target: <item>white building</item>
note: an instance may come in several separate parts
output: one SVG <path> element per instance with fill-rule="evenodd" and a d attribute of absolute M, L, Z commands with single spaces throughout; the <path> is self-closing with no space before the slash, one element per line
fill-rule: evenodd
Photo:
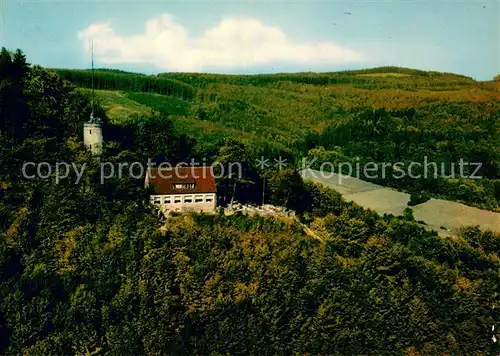
<path fill-rule="evenodd" d="M 187 211 L 206 212 L 214 212 L 216 207 L 216 186 L 213 171 L 211 167 L 175 167 L 166 169 L 151 169 L 146 172 L 145 185 L 151 187 L 153 191 L 150 197 L 151 204 L 157 205 L 165 214 L 172 211 L 181 212 Z"/>

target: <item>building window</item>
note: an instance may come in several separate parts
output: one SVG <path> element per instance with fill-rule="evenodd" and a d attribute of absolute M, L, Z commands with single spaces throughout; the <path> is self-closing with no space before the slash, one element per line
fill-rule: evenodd
<path fill-rule="evenodd" d="M 192 203 L 192 198 L 185 198 L 184 201 L 184 203 Z"/>
<path fill-rule="evenodd" d="M 171 203 L 171 199 L 169 198 L 164 198 L 164 204 L 170 204 Z"/>
<path fill-rule="evenodd" d="M 211 202 L 214 200 L 211 198 L 206 198 L 206 202 Z"/>
<path fill-rule="evenodd" d="M 156 204 L 160 204 L 161 203 L 161 199 L 159 198 L 154 198 L 154 203 Z"/>
<path fill-rule="evenodd" d="M 203 202 L 203 198 L 201 197 L 196 197 L 195 200 L 196 203 L 200 203 Z"/>
<path fill-rule="evenodd" d="M 187 184 L 173 184 L 173 188 L 176 189 L 193 189 L 195 188 L 195 184 L 194 183 L 191 183 Z"/>
<path fill-rule="evenodd" d="M 177 203 L 181 203 L 181 199 L 180 198 L 176 198 L 174 201 L 174 203 L 179 204 Z"/>

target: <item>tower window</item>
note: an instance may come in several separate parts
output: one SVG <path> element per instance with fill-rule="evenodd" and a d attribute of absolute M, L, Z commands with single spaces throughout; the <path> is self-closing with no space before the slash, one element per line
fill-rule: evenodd
<path fill-rule="evenodd" d="M 90 135 L 92 132 L 90 128 L 89 133 Z"/>

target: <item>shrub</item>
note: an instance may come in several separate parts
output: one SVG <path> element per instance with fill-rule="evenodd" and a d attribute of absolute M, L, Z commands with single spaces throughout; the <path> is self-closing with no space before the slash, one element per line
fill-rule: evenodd
<path fill-rule="evenodd" d="M 408 203 L 408 206 L 414 206 L 425 202 L 429 200 L 430 198 L 429 194 L 425 193 L 420 193 L 414 192 L 410 194 L 410 199 Z"/>

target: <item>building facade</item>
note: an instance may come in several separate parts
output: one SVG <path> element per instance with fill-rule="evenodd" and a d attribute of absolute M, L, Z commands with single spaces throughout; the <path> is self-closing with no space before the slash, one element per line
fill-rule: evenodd
<path fill-rule="evenodd" d="M 145 185 L 153 190 L 150 196 L 151 204 L 158 206 L 162 212 L 166 213 L 173 212 L 184 212 L 188 211 L 199 212 L 214 212 L 216 207 L 216 201 L 217 197 L 215 180 L 212 167 L 175 167 L 167 169 L 149 169 L 146 174 Z"/>
<path fill-rule="evenodd" d="M 91 114 L 91 118 L 90 122 L 84 123 L 84 130 L 83 135 L 84 143 L 85 147 L 91 151 L 95 155 L 99 155 L 102 153 L 103 145 L 103 137 L 102 128 L 100 122 L 96 121 Z"/>

